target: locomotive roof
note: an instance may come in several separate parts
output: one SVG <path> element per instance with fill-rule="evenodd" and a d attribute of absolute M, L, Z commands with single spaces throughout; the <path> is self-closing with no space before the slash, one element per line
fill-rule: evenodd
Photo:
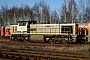
<path fill-rule="evenodd" d="M 76 23 L 79 25 L 88 25 L 88 23 Z"/>
<path fill-rule="evenodd" d="M 82 28 L 87 28 L 88 30 L 88 23 L 76 23 L 80 26 L 77 27 Z"/>
<path fill-rule="evenodd" d="M 67 26 L 72 25 L 76 25 L 73 23 L 71 24 L 31 24 L 31 26 L 54 26 L 65 25 L 69 25 Z"/>
<path fill-rule="evenodd" d="M 34 24 L 37 22 L 35 21 L 17 21 L 20 22 L 28 22 L 29 24 L 33 23 Z"/>

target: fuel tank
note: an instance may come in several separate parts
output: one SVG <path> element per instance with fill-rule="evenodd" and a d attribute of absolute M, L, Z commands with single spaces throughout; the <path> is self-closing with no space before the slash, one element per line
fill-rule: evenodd
<path fill-rule="evenodd" d="M 30 35 L 30 38 L 31 42 L 44 42 L 44 35 Z"/>

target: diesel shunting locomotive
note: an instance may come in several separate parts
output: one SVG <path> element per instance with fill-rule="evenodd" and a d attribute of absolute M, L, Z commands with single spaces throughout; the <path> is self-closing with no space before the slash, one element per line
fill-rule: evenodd
<path fill-rule="evenodd" d="M 90 28 L 89 30 L 90 26 L 90 23 L 86 24 L 86 27 L 85 25 L 83 26 L 79 25 L 78 23 L 74 23 L 60 24 L 37 24 L 36 21 L 19 21 L 17 25 L 10 25 L 10 39 L 13 40 L 23 41 L 38 42 L 42 42 L 57 43 L 61 43 L 65 44 L 70 43 L 90 43 Z"/>

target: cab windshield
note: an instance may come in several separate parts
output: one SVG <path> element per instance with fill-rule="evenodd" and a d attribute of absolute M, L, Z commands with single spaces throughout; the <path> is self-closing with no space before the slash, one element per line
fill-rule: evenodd
<path fill-rule="evenodd" d="M 26 22 L 19 22 L 19 26 L 26 26 Z"/>

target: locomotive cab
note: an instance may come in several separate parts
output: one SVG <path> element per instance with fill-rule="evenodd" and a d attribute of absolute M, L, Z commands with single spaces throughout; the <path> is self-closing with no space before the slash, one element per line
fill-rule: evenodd
<path fill-rule="evenodd" d="M 24 33 L 28 32 L 27 31 L 27 27 L 28 23 L 27 21 L 19 21 L 18 24 L 17 28 L 17 32 Z"/>
<path fill-rule="evenodd" d="M 18 24 L 16 25 L 10 25 L 10 39 L 12 40 L 16 40 L 21 41 L 19 40 L 23 41 L 27 39 L 28 41 L 30 36 L 28 32 L 30 32 L 30 24 L 35 22 L 27 21 L 18 21 Z"/>
<path fill-rule="evenodd" d="M 78 34 L 77 43 L 87 43 L 88 41 L 88 25 L 84 23 L 80 25 L 79 23 L 78 30 Z"/>

